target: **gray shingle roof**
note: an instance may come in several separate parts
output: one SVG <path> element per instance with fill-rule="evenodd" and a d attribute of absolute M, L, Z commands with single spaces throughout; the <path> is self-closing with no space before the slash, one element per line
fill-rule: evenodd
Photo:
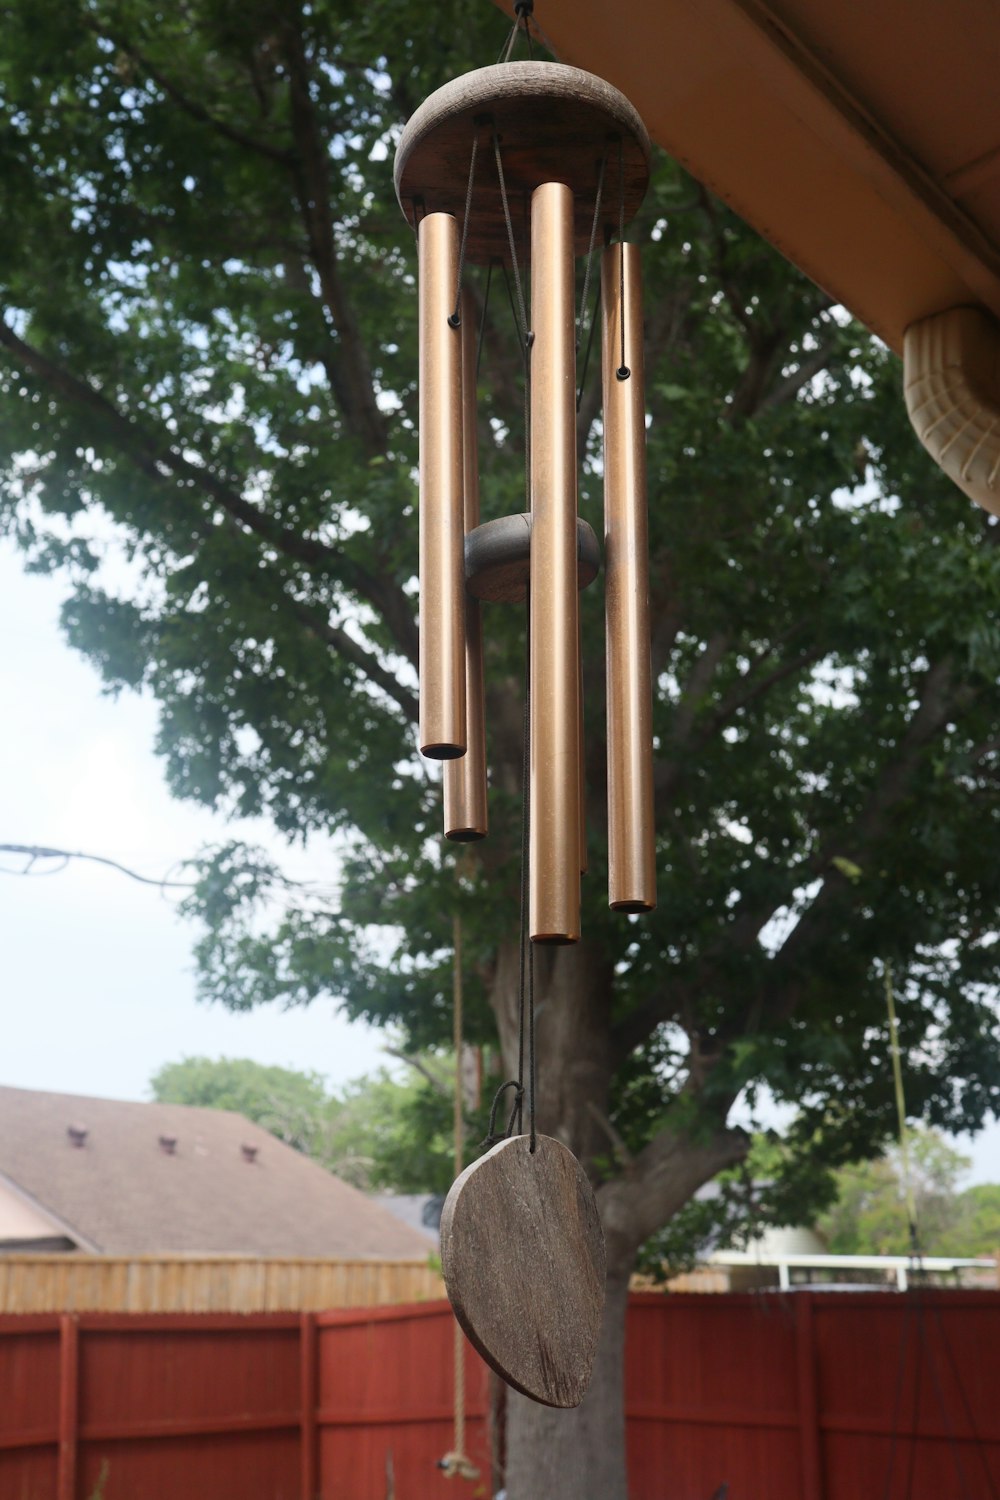
<path fill-rule="evenodd" d="M 254 1255 L 397 1259 L 426 1258 L 427 1239 L 374 1202 L 239 1114 L 213 1109 L 169 1104 L 128 1102 L 0 1087 L 0 1172 L 98 1250 L 124 1255 L 170 1251 L 243 1253 Z M 74 1147 L 68 1134 L 70 1126 L 86 1128 L 85 1145 Z M 176 1139 L 173 1155 L 161 1146 L 160 1137 Z M 257 1147 L 254 1161 L 247 1161 L 243 1147 Z"/>

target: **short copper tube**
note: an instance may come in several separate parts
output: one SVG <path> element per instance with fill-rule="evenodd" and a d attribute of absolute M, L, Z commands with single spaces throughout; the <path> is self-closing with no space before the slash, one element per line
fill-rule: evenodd
<path fill-rule="evenodd" d="M 579 940 L 580 931 L 580 781 L 577 572 L 573 200 L 569 187 L 552 181 L 536 188 L 531 199 L 531 313 L 534 338 L 531 350 L 530 446 L 531 542 L 530 577 L 530 844 L 529 931 L 534 942 L 563 943 Z"/>
<path fill-rule="evenodd" d="M 419 416 L 420 452 L 419 559 L 420 603 L 419 671 L 419 745 L 424 756 L 446 760 L 466 754 L 466 700 L 461 335 L 448 321 L 455 308 L 458 276 L 458 230 L 453 215 L 432 212 L 420 221 L 418 236 L 419 320 Z"/>
<path fill-rule="evenodd" d="M 609 852 L 609 905 L 625 912 L 646 912 L 656 906 L 656 886 L 652 762 L 651 677 L 648 592 L 646 467 L 642 289 L 638 247 L 628 244 L 609 247 L 602 257 L 602 275 L 606 642 Z M 622 298 L 624 293 L 624 352 L 622 345 Z"/>
<path fill-rule="evenodd" d="M 481 609 L 480 600 L 465 596 L 465 681 L 467 754 L 444 763 L 443 769 L 445 837 L 453 841 L 468 842 L 485 837 L 488 831 L 485 719 Z M 477 337 L 472 299 L 466 291 L 461 301 L 461 353 L 464 528 L 466 535 L 479 525 L 478 458 L 476 392 Z"/>

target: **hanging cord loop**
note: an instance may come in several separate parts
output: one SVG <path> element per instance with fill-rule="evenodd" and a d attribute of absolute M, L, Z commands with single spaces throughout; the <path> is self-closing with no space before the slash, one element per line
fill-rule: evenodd
<path fill-rule="evenodd" d="M 524 1091 L 523 1086 L 518 1079 L 510 1079 L 501 1084 L 495 1093 L 491 1108 L 487 1134 L 482 1143 L 483 1149 L 487 1149 L 514 1134 L 514 1126 L 518 1123 Z M 516 1092 L 505 1129 L 498 1133 L 496 1129 L 496 1119 L 502 1098 L 506 1091 L 512 1089 Z"/>

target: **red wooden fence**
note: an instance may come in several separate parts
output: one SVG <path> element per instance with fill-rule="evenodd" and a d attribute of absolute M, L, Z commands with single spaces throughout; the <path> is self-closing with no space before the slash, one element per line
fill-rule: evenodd
<path fill-rule="evenodd" d="M 485 1370 L 468 1350 L 467 1447 L 484 1476 L 476 1486 L 446 1479 L 434 1465 L 452 1445 L 451 1320 L 445 1304 L 299 1315 L 29 1316 L 0 1318 L 0 1500 L 87 1500 L 99 1490 L 105 1500 L 387 1500 L 450 1500 L 488 1495 Z M 752 1296 L 635 1296 L 628 1317 L 627 1394 L 631 1500 L 711 1500 L 725 1483 L 732 1500 L 998 1500 L 1000 1485 L 1000 1294 L 927 1291 L 910 1295 L 842 1292 Z"/>

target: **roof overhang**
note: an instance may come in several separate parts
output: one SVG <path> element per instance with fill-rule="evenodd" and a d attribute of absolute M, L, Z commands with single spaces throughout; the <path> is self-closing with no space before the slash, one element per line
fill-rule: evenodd
<path fill-rule="evenodd" d="M 908 405 L 915 430 L 934 459 L 974 501 L 1000 515 L 1000 116 L 994 102 L 1000 63 L 1000 20 L 994 0 L 880 0 L 880 4 L 830 4 L 828 0 L 672 0 L 622 9 L 600 0 L 543 0 L 533 22 L 560 60 L 599 74 L 620 89 L 638 109 L 652 138 L 833 297 L 904 357 Z"/>
<path fill-rule="evenodd" d="M 830 5 L 827 0 L 666 0 L 622 9 L 598 0 L 543 0 L 534 18 L 561 60 L 600 74 L 624 92 L 640 112 L 652 137 L 789 258 L 900 353 L 908 325 L 956 305 L 980 305 L 1000 318 L 1000 118 L 994 104 L 1000 60 L 1000 21 L 993 0 L 882 0 L 879 5 Z"/>

